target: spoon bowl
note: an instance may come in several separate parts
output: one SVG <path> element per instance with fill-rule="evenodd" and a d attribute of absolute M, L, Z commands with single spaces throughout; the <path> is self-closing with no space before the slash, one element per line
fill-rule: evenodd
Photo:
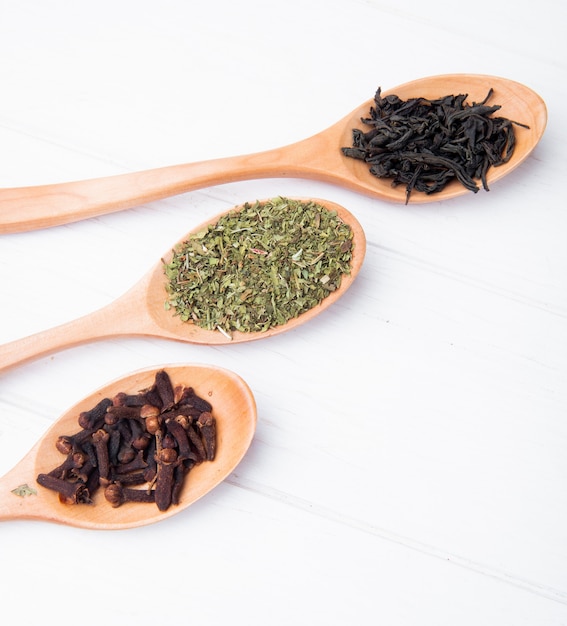
<path fill-rule="evenodd" d="M 209 492 L 230 474 L 246 454 L 254 435 L 257 419 L 255 399 L 249 387 L 241 377 L 232 372 L 219 367 L 194 364 L 183 364 L 140 370 L 107 384 L 73 406 L 58 419 L 19 463 L 0 479 L 0 521 L 21 519 L 44 521 L 91 529 L 104 530 L 123 529 L 147 525 L 165 519 L 182 511 Z M 118 392 L 135 393 L 151 386 L 159 369 L 166 369 L 174 385 L 180 384 L 193 387 L 197 393 L 211 402 L 217 426 L 217 450 L 214 461 L 205 461 L 191 469 L 183 486 L 179 503 L 162 512 L 152 503 L 126 503 L 116 508 L 111 507 L 100 490 L 93 496 L 93 504 L 61 504 L 57 493 L 39 486 L 36 482 L 37 474 L 48 472 L 61 463 L 62 457 L 54 446 L 58 436 L 72 434 L 78 431 L 77 419 L 80 412 L 90 409 L 105 397 L 113 398 Z M 24 484 L 37 493 L 24 496 L 13 494 Z"/>
<path fill-rule="evenodd" d="M 66 348 L 100 339 L 118 336 L 151 336 L 197 344 L 217 345 L 238 343 L 266 338 L 298 327 L 324 311 L 345 293 L 359 273 L 366 251 L 366 239 L 361 224 L 347 209 L 333 202 L 316 199 L 315 202 L 336 213 L 341 220 L 349 225 L 353 233 L 353 244 L 350 274 L 343 275 L 340 287 L 333 291 L 316 306 L 285 323 L 262 332 L 233 332 L 230 338 L 218 331 L 203 329 L 195 324 L 184 322 L 171 311 L 165 309 L 167 279 L 162 264 L 171 260 L 172 249 L 135 285 L 121 297 L 99 310 L 64 324 L 0 346 L 0 372 L 35 358 Z M 226 211 L 195 228 L 191 232 L 200 232 L 209 224 L 215 224 Z M 228 211 L 242 209 L 243 204 Z M 179 243 L 188 238 L 189 232 Z"/>
<path fill-rule="evenodd" d="M 360 127 L 362 118 L 367 116 L 375 101 L 371 98 L 329 128 L 307 139 L 276 149 L 248 155 L 228 157 L 88 180 L 0 190 L 0 233 L 12 233 L 49 227 L 126 209 L 163 198 L 214 185 L 263 178 L 283 178 L 292 177 L 316 180 L 340 186 L 378 199 L 401 204 L 406 203 L 405 186 L 393 188 L 388 179 L 378 179 L 369 172 L 366 164 L 343 155 L 340 148 L 352 145 L 352 129 Z M 504 78 L 473 74 L 450 74 L 419 79 L 382 92 L 383 96 L 395 94 L 404 99 L 415 97 L 436 98 L 451 94 L 468 94 L 470 101 L 482 101 L 492 87 L 494 92 L 491 102 L 501 105 L 499 115 L 528 126 L 517 130 L 516 150 L 509 162 L 489 170 L 487 181 L 489 185 L 501 179 L 525 161 L 543 135 L 547 121 L 547 110 L 544 102 L 539 95 L 524 85 Z M 409 204 L 440 201 L 472 193 L 455 181 L 436 194 L 412 193 Z"/>

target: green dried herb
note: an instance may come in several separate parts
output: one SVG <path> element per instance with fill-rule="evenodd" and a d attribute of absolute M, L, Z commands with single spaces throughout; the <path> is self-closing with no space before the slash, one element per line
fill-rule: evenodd
<path fill-rule="evenodd" d="M 37 495 L 37 491 L 33 488 L 26 484 L 23 484 L 10 491 L 15 495 L 21 497 L 25 497 L 33 495 Z"/>
<path fill-rule="evenodd" d="M 339 286 L 343 275 L 350 273 L 353 232 L 334 212 L 315 202 L 278 197 L 264 202 L 246 203 L 241 209 L 230 211 L 203 232 L 193 235 L 174 249 L 171 261 L 164 264 L 168 296 L 165 306 L 185 321 L 209 330 L 218 330 L 229 337 L 231 331 L 261 332 L 282 324 L 314 307 Z"/>

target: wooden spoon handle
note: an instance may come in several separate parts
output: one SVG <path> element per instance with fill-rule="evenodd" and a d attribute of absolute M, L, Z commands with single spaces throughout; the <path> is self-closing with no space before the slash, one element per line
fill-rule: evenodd
<path fill-rule="evenodd" d="M 315 141 L 305 140 L 300 143 L 274 150 L 253 154 L 178 165 L 96 179 L 48 185 L 0 190 L 0 233 L 12 233 L 49 227 L 126 209 L 156 200 L 213 185 L 257 178 L 309 175 L 309 166 L 304 166 L 309 160 L 297 162 L 298 148 L 300 153 L 310 146 L 315 147 Z"/>
<path fill-rule="evenodd" d="M 77 319 L 0 346 L 0 373 L 23 363 L 52 353 L 62 349 L 68 348 L 108 337 L 141 334 L 151 334 L 151 323 L 148 319 L 142 306 L 135 304 L 136 299 L 123 297 L 105 307 Z M 136 292 L 131 292 L 134 297 Z"/>

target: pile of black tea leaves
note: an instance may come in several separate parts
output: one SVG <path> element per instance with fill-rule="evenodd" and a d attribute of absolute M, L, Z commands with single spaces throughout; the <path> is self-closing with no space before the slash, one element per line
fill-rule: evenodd
<path fill-rule="evenodd" d="M 502 106 L 487 104 L 493 95 L 492 87 L 482 102 L 467 103 L 468 94 L 448 95 L 433 100 L 421 97 L 403 100 L 396 95 L 382 97 L 380 87 L 374 97 L 375 106 L 370 108 L 369 117 L 360 119 L 370 130 L 352 129 L 352 147 L 341 148 L 345 156 L 365 161 L 368 165 L 370 173 L 379 178 L 390 178 L 393 186 L 406 185 L 406 205 L 413 190 L 429 194 L 439 192 L 450 182 L 456 179 L 466 188 L 475 193 L 480 189 L 477 181 L 481 181 L 483 188 L 488 192 L 487 173 L 490 168 L 508 162 L 513 154 L 516 142 L 514 125 L 529 128 L 524 124 L 494 115 Z"/>

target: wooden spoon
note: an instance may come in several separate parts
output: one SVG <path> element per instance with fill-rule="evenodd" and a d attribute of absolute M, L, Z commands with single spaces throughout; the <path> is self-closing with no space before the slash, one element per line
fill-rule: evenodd
<path fill-rule="evenodd" d="M 406 202 L 404 186 L 393 188 L 388 180 L 371 176 L 365 163 L 342 155 L 341 148 L 352 144 L 352 129 L 361 127 L 360 119 L 367 116 L 374 102 L 371 98 L 340 121 L 319 134 L 281 148 L 249 155 L 229 157 L 83 181 L 0 190 L 0 233 L 11 233 L 49 227 L 121 210 L 204 187 L 250 179 L 292 177 L 310 179 L 331 183 L 384 200 L 399 203 Z M 498 115 L 530 126 L 529 130 L 518 127 L 516 148 L 513 158 L 507 163 L 489 171 L 487 183 L 492 184 L 510 172 L 524 161 L 541 138 L 548 120 L 545 102 L 533 91 L 520 83 L 492 76 L 468 74 L 454 74 L 424 78 L 384 91 L 383 95 L 394 93 L 404 99 L 421 96 L 431 98 L 463 93 L 468 94 L 470 102 L 483 100 L 492 86 L 494 93 L 491 103 L 502 105 Z M 411 195 L 410 204 L 445 200 L 471 192 L 455 181 L 433 196 L 415 192 Z"/>
<path fill-rule="evenodd" d="M 163 269 L 163 261 L 170 262 L 173 250 L 168 251 L 146 276 L 118 299 L 99 310 L 70 322 L 0 346 L 0 372 L 16 365 L 61 349 L 114 336 L 152 336 L 198 344 L 220 344 L 237 343 L 269 337 L 294 328 L 308 321 L 326 309 L 345 293 L 356 277 L 361 267 L 366 252 L 366 239 L 362 227 L 353 215 L 340 205 L 324 200 L 314 200 L 331 211 L 335 211 L 340 218 L 351 227 L 353 234 L 353 249 L 350 274 L 343 276 L 340 287 L 331 293 L 318 305 L 286 323 L 263 332 L 232 332 L 232 339 L 218 331 L 202 329 L 196 325 L 182 321 L 163 307 L 167 298 L 166 287 L 167 281 Z M 195 228 L 192 232 L 200 232 L 208 224 L 215 224 L 223 213 Z M 187 235 L 179 241 L 186 240 Z"/>
<path fill-rule="evenodd" d="M 146 525 L 165 519 L 182 511 L 223 481 L 234 469 L 245 455 L 253 438 L 256 426 L 257 416 L 255 400 L 247 384 L 236 374 L 217 366 L 189 365 L 169 365 L 138 371 L 106 385 L 79 402 L 60 417 L 17 465 L 0 479 L 0 521 L 21 519 L 46 521 L 91 529 L 122 529 Z M 198 395 L 207 399 L 212 404 L 217 426 L 217 452 L 214 460 L 204 462 L 190 470 L 183 487 L 178 505 L 173 505 L 161 513 L 154 503 L 126 503 L 115 509 L 107 503 L 101 490 L 94 495 L 93 504 L 61 504 L 57 493 L 39 486 L 36 482 L 37 474 L 48 472 L 59 465 L 63 458 L 54 446 L 59 435 L 70 435 L 80 430 L 77 421 L 79 413 L 91 408 L 104 397 L 111 398 L 119 392 L 134 393 L 153 385 L 157 369 L 166 369 L 173 383 L 193 387 Z M 24 486 L 32 488 L 37 493 L 25 496 L 12 493 Z"/>

